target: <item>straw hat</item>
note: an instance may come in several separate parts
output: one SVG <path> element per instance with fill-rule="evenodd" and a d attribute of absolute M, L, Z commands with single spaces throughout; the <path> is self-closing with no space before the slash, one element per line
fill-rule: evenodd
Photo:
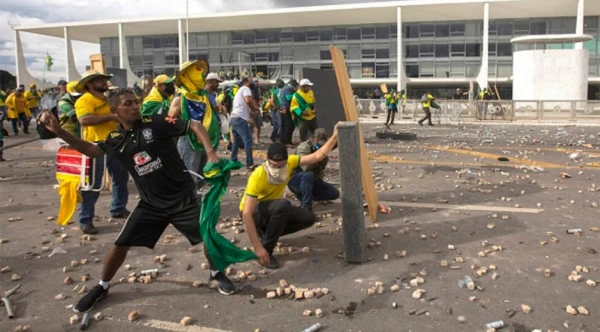
<path fill-rule="evenodd" d="M 96 70 L 92 69 L 87 71 L 83 74 L 81 79 L 78 83 L 75 90 L 81 93 L 85 92 L 86 86 L 87 83 L 92 80 L 98 77 L 102 77 L 107 79 L 111 79 L 113 75 L 106 75 L 99 72 Z"/>
<path fill-rule="evenodd" d="M 77 81 L 72 81 L 68 83 L 66 89 L 69 94 L 73 96 L 79 96 L 82 94 L 76 90 L 77 86 L 79 82 Z"/>
<path fill-rule="evenodd" d="M 198 71 L 202 70 L 202 71 L 205 77 L 208 74 L 209 70 L 209 65 L 207 61 L 205 60 L 198 60 L 193 62 L 187 61 L 181 65 L 180 69 L 176 76 L 175 81 L 176 86 L 181 86 L 182 84 L 181 80 L 181 76 L 189 71 L 194 69 Z"/>

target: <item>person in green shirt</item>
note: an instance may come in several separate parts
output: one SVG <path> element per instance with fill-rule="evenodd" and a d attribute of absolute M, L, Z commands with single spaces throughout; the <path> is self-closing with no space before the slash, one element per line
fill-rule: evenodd
<path fill-rule="evenodd" d="M 74 104 L 81 95 L 81 93 L 77 92 L 76 87 L 79 81 L 73 81 L 67 84 L 66 92 L 68 92 L 63 96 L 62 96 L 58 103 L 59 115 L 59 122 L 62 128 L 74 136 L 80 138 L 80 125 L 76 115 Z"/>
<path fill-rule="evenodd" d="M 163 74 L 156 77 L 154 81 L 154 86 L 149 93 L 144 99 L 141 110 L 142 116 L 152 116 L 156 115 L 167 114 L 170 108 L 171 98 L 175 92 L 175 84 L 174 82 L 175 78 Z"/>

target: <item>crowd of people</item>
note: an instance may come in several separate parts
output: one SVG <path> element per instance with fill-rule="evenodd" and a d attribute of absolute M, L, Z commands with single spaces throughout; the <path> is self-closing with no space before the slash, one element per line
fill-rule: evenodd
<path fill-rule="evenodd" d="M 79 312 L 87 312 L 108 293 L 110 282 L 125 259 L 130 246 L 144 246 L 152 249 L 167 226 L 171 224 L 185 236 L 193 246 L 202 242 L 202 232 L 199 224 L 201 193 L 207 174 L 203 170 L 207 164 L 212 166 L 223 161 L 215 152 L 231 144 L 230 162 L 237 162 L 240 148 L 245 150 L 247 168 L 251 171 L 244 194 L 239 204 L 239 212 L 258 262 L 267 268 L 275 269 L 280 266 L 273 253 L 279 237 L 310 227 L 316 220 L 313 208 L 313 201 L 338 199 L 340 192 L 323 178 L 329 152 L 337 146 L 337 128 L 331 134 L 318 127 L 314 95 L 312 91 L 313 83 L 306 79 L 288 82 L 278 81 L 275 87 L 261 94 L 257 81 L 244 77 L 234 86 L 219 90 L 219 84 L 223 81 L 218 73 L 211 73 L 207 61 L 184 62 L 175 78 L 161 75 L 154 78 L 153 87 L 143 96 L 136 95 L 133 89 L 109 88 L 110 76 L 92 70 L 85 73 L 80 81 L 64 84 L 64 93 L 58 102 L 56 115 L 44 110 L 37 118 L 38 126 L 62 140 L 64 144 L 92 158 L 106 157 L 106 167 L 112 178 L 112 202 L 110 210 L 112 218 L 127 218 L 123 228 L 106 256 L 99 284 L 79 300 L 73 308 Z M 265 160 L 261 165 L 254 164 L 253 152 L 255 140 L 251 132 L 257 129 L 263 111 L 269 111 L 273 128 Z M 83 191 L 79 219 L 81 231 L 87 234 L 99 233 L 93 224 L 94 208 L 99 191 Z M 204 252 L 211 266 L 209 280 L 216 282 L 220 293 L 228 295 L 235 292 L 235 286 L 218 266 L 205 248 Z M 134 211 L 127 210 L 127 182 L 131 175 L 140 195 L 140 201 Z M 283 196 L 286 188 L 296 195 L 301 205 L 296 206 Z M 297 127 L 300 135 L 300 141 L 291 140 Z M 105 172 L 99 166 L 97 172 Z M 23 117 L 22 123 L 30 119 Z"/>

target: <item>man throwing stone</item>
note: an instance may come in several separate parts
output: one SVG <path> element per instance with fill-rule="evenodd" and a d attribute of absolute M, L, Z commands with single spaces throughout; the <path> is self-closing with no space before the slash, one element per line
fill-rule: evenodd
<path fill-rule="evenodd" d="M 286 199 L 282 197 L 293 170 L 299 167 L 316 164 L 322 161 L 329 153 L 337 142 L 337 126 L 332 136 L 321 148 L 310 154 L 302 156 L 288 154 L 286 145 L 282 143 L 275 143 L 270 146 L 267 153 L 267 161 L 253 172 L 249 178 L 245 192 L 240 203 L 239 209 L 242 215 L 242 219 L 255 253 L 259 258 L 259 263 L 267 268 L 274 269 L 278 268 L 279 264 L 273 256 L 273 251 L 280 236 L 297 232 L 313 225 L 317 216 L 309 210 L 294 206 Z"/>
<path fill-rule="evenodd" d="M 192 245 L 202 242 L 199 222 L 200 206 L 195 194 L 195 186 L 175 148 L 174 138 L 186 135 L 188 131 L 193 132 L 205 149 L 210 162 L 219 162 L 208 135 L 201 123 L 194 121 L 186 121 L 165 116 L 141 117 L 138 102 L 133 91 L 125 89 L 118 89 L 112 93 L 109 99 L 110 108 L 122 126 L 118 131 L 111 132 L 105 141 L 96 145 L 76 138 L 60 127 L 56 119 L 45 111 L 39 119 L 47 128 L 80 152 L 94 158 L 106 153 L 114 156 L 125 166 L 133 178 L 140 194 L 141 200 L 124 225 L 113 246 L 106 256 L 99 285 L 93 288 L 73 306 L 76 312 L 87 312 L 108 293 L 110 282 L 124 261 L 131 246 L 139 246 L 153 248 L 167 226 L 171 224 L 183 234 Z M 235 290 L 233 283 L 222 273 L 211 269 L 210 281 L 217 281 L 219 291 L 223 294 L 232 294 Z"/>
<path fill-rule="evenodd" d="M 313 201 L 326 201 L 338 199 L 341 193 L 332 185 L 324 181 L 324 171 L 328 162 L 328 157 L 325 158 L 319 162 L 314 164 L 301 166 L 294 169 L 288 184 L 288 188 L 292 191 L 301 202 L 301 207 L 305 208 L 312 211 Z M 311 138 L 303 142 L 297 147 L 296 154 L 300 156 L 307 156 L 317 151 L 325 145 L 327 141 L 327 136 L 326 129 L 319 128 L 313 133 Z"/>

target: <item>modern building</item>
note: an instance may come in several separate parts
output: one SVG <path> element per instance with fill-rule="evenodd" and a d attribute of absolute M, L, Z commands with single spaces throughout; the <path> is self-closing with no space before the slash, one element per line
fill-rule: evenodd
<path fill-rule="evenodd" d="M 127 69 L 129 84 L 144 74 L 175 74 L 180 63 L 186 60 L 208 59 L 212 71 L 235 71 L 240 67 L 238 53 L 248 54 L 253 72 L 262 73 L 265 79 L 300 77 L 302 68 L 333 68 L 327 45 L 334 44 L 345 51 L 350 79 L 356 91 L 371 90 L 383 83 L 400 88 L 407 87 L 412 96 L 418 95 L 424 89 L 438 89 L 439 93 L 448 93 L 458 87 L 466 89 L 475 81 L 482 85 L 497 85 L 504 99 L 512 98 L 513 50 L 511 39 L 522 36 L 567 34 L 592 36 L 586 43 L 518 44 L 519 49 L 541 47 L 552 49 L 574 48 L 588 50 L 588 95 L 590 99 L 600 98 L 600 0 L 408 0 L 393 2 L 366 2 L 361 4 L 308 7 L 210 14 L 198 16 L 169 18 L 75 22 L 15 27 L 18 82 L 34 79 L 26 71 L 19 32 L 27 32 L 64 38 L 68 63 L 66 77 L 74 80 L 78 75 L 74 65 L 70 40 L 98 43 L 108 66 Z"/>

